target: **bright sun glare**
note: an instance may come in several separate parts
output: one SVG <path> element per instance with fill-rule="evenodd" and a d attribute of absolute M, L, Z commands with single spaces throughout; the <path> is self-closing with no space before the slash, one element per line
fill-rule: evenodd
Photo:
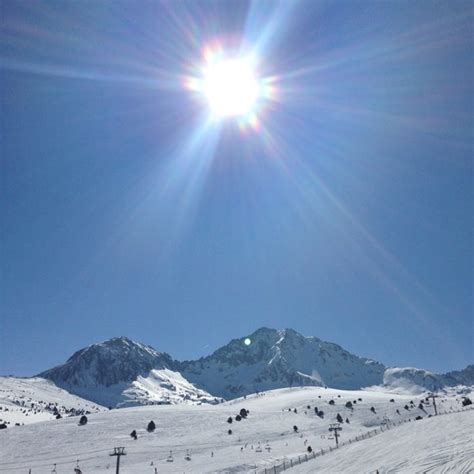
<path fill-rule="evenodd" d="M 223 59 L 208 66 L 204 73 L 203 80 L 203 91 L 208 101 L 211 111 L 219 117 L 241 116 L 250 113 L 255 105 L 259 97 L 259 85 L 249 61 L 245 59 Z"/>
<path fill-rule="evenodd" d="M 235 50 L 227 50 L 217 41 L 204 47 L 202 53 L 201 62 L 196 62 L 191 74 L 183 77 L 183 84 L 185 88 L 198 94 L 200 103 L 204 102 L 214 122 L 231 119 L 235 120 L 239 128 L 243 132 L 250 129 L 256 131 L 262 130 L 261 118 L 272 102 L 276 101 L 278 94 L 276 86 L 277 76 L 260 77 L 258 73 L 259 59 L 252 51 L 242 54 L 235 54 Z"/>

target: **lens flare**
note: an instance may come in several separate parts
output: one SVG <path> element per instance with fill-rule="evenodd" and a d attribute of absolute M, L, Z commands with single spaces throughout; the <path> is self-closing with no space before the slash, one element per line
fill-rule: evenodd
<path fill-rule="evenodd" d="M 209 106 L 212 112 L 220 117 L 237 116 L 245 115 L 252 111 L 254 106 L 260 95 L 260 89 L 249 61 L 245 59 L 225 59 L 211 65 L 206 69 L 203 80 L 203 92 L 208 100 Z"/>
<path fill-rule="evenodd" d="M 219 42 L 215 42 L 203 48 L 202 61 L 195 73 L 185 78 L 184 84 L 187 89 L 196 92 L 205 102 L 213 119 L 217 121 L 234 119 L 242 131 L 250 128 L 255 130 L 259 129 L 261 115 L 267 103 L 275 97 L 274 78 L 259 78 L 257 57 L 253 53 L 244 54 L 240 51 L 237 55 L 233 50 L 226 51 Z"/>

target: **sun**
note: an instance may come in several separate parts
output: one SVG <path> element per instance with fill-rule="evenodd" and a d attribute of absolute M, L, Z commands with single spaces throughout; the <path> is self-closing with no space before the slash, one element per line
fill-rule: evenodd
<path fill-rule="evenodd" d="M 260 96 L 259 84 L 249 60 L 242 58 L 234 58 L 230 59 L 223 59 L 209 65 L 205 68 L 202 83 L 202 91 L 206 98 L 210 109 L 214 115 L 222 118 L 229 117 L 236 117 L 248 114 L 252 112 Z"/>
<path fill-rule="evenodd" d="M 213 123 L 220 126 L 223 121 L 234 121 L 242 133 L 252 130 L 259 131 L 263 129 L 262 116 L 278 102 L 278 75 L 262 76 L 261 72 L 268 68 L 252 48 L 225 48 L 221 42 L 216 40 L 204 46 L 201 55 L 197 61 L 190 63 L 188 71 L 182 78 L 183 87 L 192 92 L 199 104 L 205 108 L 208 113 L 206 123 Z"/>

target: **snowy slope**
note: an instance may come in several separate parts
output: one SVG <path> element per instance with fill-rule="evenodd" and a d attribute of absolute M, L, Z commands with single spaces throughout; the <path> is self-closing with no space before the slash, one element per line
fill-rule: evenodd
<path fill-rule="evenodd" d="M 346 389 L 354 389 L 382 383 L 385 366 L 381 364 L 349 353 L 336 344 L 325 342 L 315 337 L 305 337 L 291 329 L 281 330 L 261 328 L 249 336 L 233 340 L 227 345 L 219 349 L 209 356 L 196 361 L 182 362 L 180 371 L 187 379 L 210 392 L 228 399 L 259 391 L 295 386 L 327 386 Z"/>
<path fill-rule="evenodd" d="M 128 405 L 165 404 L 177 404 L 181 403 L 190 404 L 199 404 L 206 403 L 215 404 L 223 402 L 223 400 L 215 397 L 204 391 L 197 388 L 186 380 L 180 373 L 167 369 L 160 370 L 152 370 L 147 377 L 139 376 L 123 393 L 124 401 L 117 407 L 123 407 Z"/>
<path fill-rule="evenodd" d="M 324 456 L 318 457 L 300 465 L 290 471 L 295 474 L 332 473 L 398 473 L 432 472 L 439 473 L 455 472 L 456 473 L 474 473 L 474 411 L 463 413 L 459 413 L 427 419 L 404 425 L 387 431 L 367 440 L 342 447 L 338 450 Z"/>
<path fill-rule="evenodd" d="M 105 410 L 105 408 L 71 394 L 55 385 L 51 381 L 39 378 L 28 378 L 0 377 L 0 424 L 5 423 L 10 427 L 16 424 L 26 424 L 55 419 L 58 414 L 63 417 L 79 415 L 85 413 L 93 413 Z"/>
<path fill-rule="evenodd" d="M 418 407 L 421 397 L 417 398 L 378 391 L 346 391 L 313 387 L 296 389 L 281 389 L 216 405 L 187 406 L 183 405 L 151 406 L 127 408 L 90 415 L 87 425 L 79 427 L 76 419 L 68 418 L 9 429 L 0 431 L 0 472 L 27 472 L 30 467 L 34 474 L 50 473 L 55 462 L 58 472 L 71 472 L 77 460 L 84 473 L 111 473 L 115 460 L 108 455 L 114 446 L 124 446 L 127 454 L 121 461 L 121 473 L 153 474 L 156 466 L 158 473 L 174 473 L 249 472 L 287 457 L 304 453 L 308 443 L 316 450 L 334 445 L 334 440 L 328 437 L 328 425 L 335 421 L 338 413 L 350 422 L 343 422 L 342 441 L 378 427 L 387 419 L 397 422 L 423 416 L 423 420 L 406 424 L 407 434 L 426 425 L 426 436 L 430 435 L 430 425 L 425 419 L 434 412 L 431 403 L 425 403 L 422 409 Z M 465 433 L 473 427 L 473 411 L 459 414 L 451 426 Z M 440 413 L 461 408 L 461 397 L 455 396 L 438 398 Z M 243 407 L 250 411 L 247 419 L 236 421 L 235 416 Z M 152 434 L 145 431 L 149 420 L 156 422 L 156 429 Z M 362 469 L 350 469 L 346 471 L 334 470 L 325 472 L 366 472 Z M 323 418 L 315 415 L 314 406 L 325 412 Z M 410 441 L 414 446 L 421 434 L 417 431 Z M 138 440 L 133 440 L 129 435 L 132 430 L 137 430 Z M 451 415 L 442 416 L 442 423 L 447 426 Z M 171 450 L 174 462 L 166 462 Z M 345 407 L 348 400 L 354 404 L 352 408 Z M 461 444 L 458 451 L 464 451 L 468 448 Z M 227 423 L 228 416 L 233 417 L 233 423 Z M 449 442 L 450 431 L 445 438 L 445 444 Z M 184 458 L 190 449 L 190 461 Z M 298 434 L 292 429 L 295 424 L 298 428 Z"/>

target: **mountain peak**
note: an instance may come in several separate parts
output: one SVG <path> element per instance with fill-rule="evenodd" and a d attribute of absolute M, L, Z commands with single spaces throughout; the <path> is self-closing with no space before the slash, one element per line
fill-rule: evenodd
<path fill-rule="evenodd" d="M 349 389 L 378 384 L 382 382 L 385 367 L 381 364 L 351 354 L 335 344 L 322 341 L 315 337 L 307 337 L 290 328 L 279 330 L 261 327 L 248 336 L 235 339 L 209 356 L 201 359 L 182 363 L 181 370 L 187 379 L 203 387 L 211 393 L 227 398 L 232 398 L 253 392 L 297 385 L 328 385 L 332 387 Z"/>
<path fill-rule="evenodd" d="M 110 386 L 130 382 L 136 379 L 137 375 L 147 376 L 152 369 L 174 368 L 174 362 L 168 354 L 159 352 L 150 346 L 136 342 L 124 336 L 112 338 L 102 342 L 93 344 L 76 352 L 63 364 L 39 374 L 39 376 L 53 380 L 58 385 L 64 387 L 74 386 L 79 387 L 87 387 Z"/>

